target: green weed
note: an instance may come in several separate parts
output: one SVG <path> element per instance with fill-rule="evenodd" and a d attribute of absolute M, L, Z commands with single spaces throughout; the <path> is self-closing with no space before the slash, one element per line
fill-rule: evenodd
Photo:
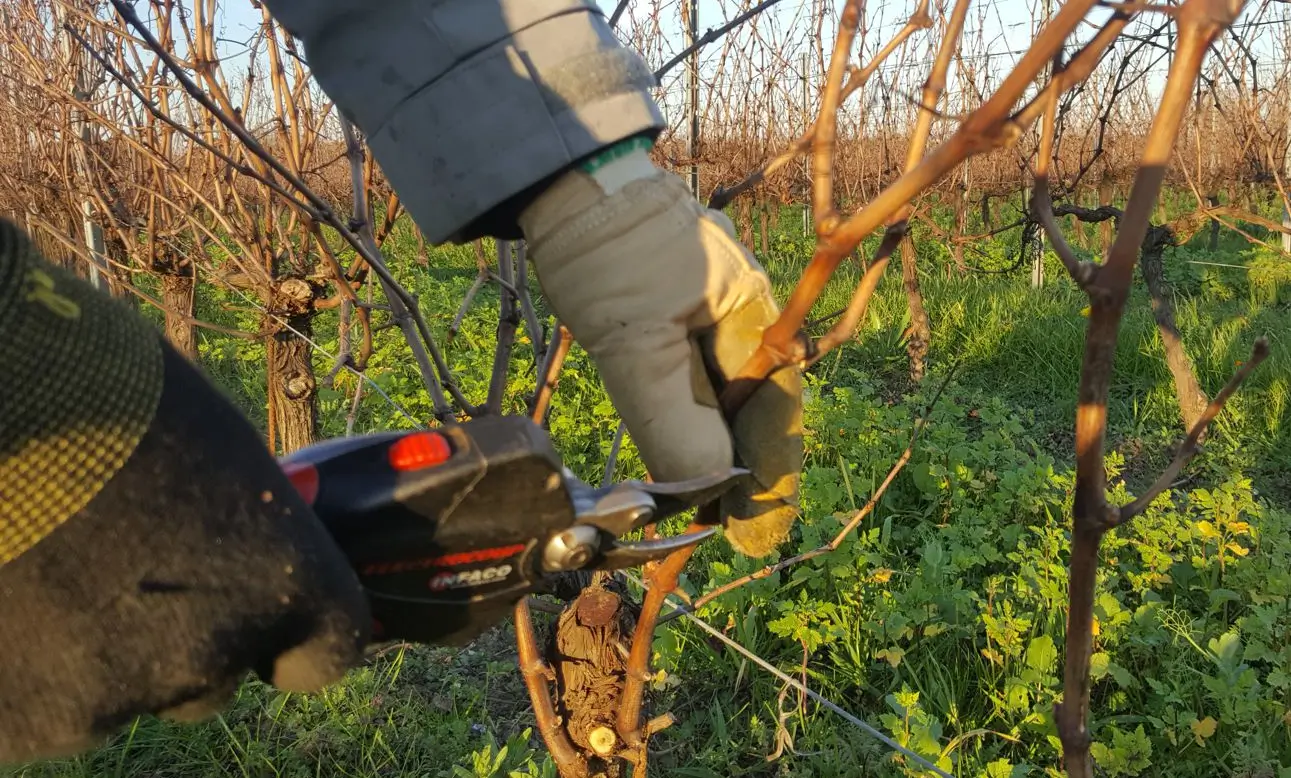
<path fill-rule="evenodd" d="M 904 354 L 905 302 L 897 274 L 890 271 L 855 339 L 823 360 L 807 379 L 804 517 L 782 554 L 812 550 L 833 537 L 876 487 L 908 442 L 912 425 L 952 367 L 956 371 L 905 468 L 869 518 L 835 551 L 735 590 L 698 614 L 736 640 L 956 776 L 1057 776 L 1060 751 L 1051 711 L 1061 692 L 1075 396 L 1086 324 L 1083 298 L 1048 255 L 1045 286 L 1032 289 L 1025 272 L 955 275 L 947 248 L 920 226 L 915 233 L 922 289 L 933 326 L 926 384 L 910 385 Z M 1218 253 L 1205 251 L 1206 234 L 1167 252 L 1165 264 L 1185 345 L 1204 391 L 1218 392 L 1259 334 L 1269 334 L 1273 353 L 1219 418 L 1202 456 L 1140 518 L 1105 539 L 1097 603 L 1091 722 L 1095 758 L 1106 776 L 1291 775 L 1291 351 L 1287 261 L 1224 231 Z M 143 720 L 92 755 L 17 770 L 21 776 L 550 776 L 515 668 L 510 632 L 503 626 L 465 650 L 410 648 L 385 653 L 321 696 L 287 696 L 250 681 L 221 719 L 195 727 Z M 680 722 L 657 739 L 656 771 L 687 777 L 921 775 L 919 770 L 680 620 L 657 635 L 655 664 L 668 679 L 655 685 L 653 706 L 675 712 Z M 1110 409 L 1109 489 L 1123 503 L 1161 470 L 1183 430 L 1148 299 L 1136 288 L 1121 331 Z M 618 420 L 587 355 L 576 347 L 568 360 L 552 410 L 552 436 L 573 471 L 599 481 Z M 469 248 L 438 249 L 426 269 L 416 265 L 412 232 L 400 225 L 385 248 L 396 271 L 411 286 L 440 342 L 476 272 Z M 202 332 L 202 361 L 224 389 L 260 424 L 264 420 L 263 351 L 255 342 Z M 498 297 L 486 288 L 444 353 L 467 396 L 483 396 L 492 362 Z M 431 407 L 395 330 L 378 331 L 368 377 L 417 420 L 431 419 Z M 763 263 L 784 296 L 811 254 L 795 214 L 786 212 Z M 681 585 L 693 595 L 762 567 L 715 542 L 700 548 Z M 259 316 L 234 294 L 203 284 L 199 317 L 254 332 Z M 319 393 L 323 433 L 341 435 L 358 379 L 344 373 Z M 1016 229 L 970 248 L 965 259 L 981 272 L 1013 267 L 1019 248 Z M 519 413 L 535 378 L 532 349 L 522 338 L 514 352 L 507 409 Z M 406 428 L 411 423 L 373 390 L 359 404 L 356 429 Z M 845 305 L 862 267 L 846 262 L 812 313 L 823 317 Z M 616 469 L 620 478 L 645 474 L 629 439 Z M 320 316 L 314 336 L 328 352 L 338 347 L 334 321 Z M 996 221 L 1012 220 L 1017 203 L 995 203 Z M 319 351 L 315 367 L 326 376 L 332 361 Z M 1166 208 L 1186 211 L 1184 197 Z"/>

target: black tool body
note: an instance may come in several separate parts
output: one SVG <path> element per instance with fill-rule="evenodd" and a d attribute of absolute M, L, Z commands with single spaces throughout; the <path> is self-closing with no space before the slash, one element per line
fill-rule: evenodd
<path fill-rule="evenodd" d="M 504 617 L 513 604 L 542 583 L 540 557 L 545 540 L 575 523 L 574 507 L 564 486 L 562 465 L 544 430 L 523 417 L 488 417 L 432 431 L 375 434 L 327 442 L 304 449 L 282 460 L 283 467 L 349 559 L 368 594 L 375 619 L 374 638 L 455 644 L 467 641 Z"/>

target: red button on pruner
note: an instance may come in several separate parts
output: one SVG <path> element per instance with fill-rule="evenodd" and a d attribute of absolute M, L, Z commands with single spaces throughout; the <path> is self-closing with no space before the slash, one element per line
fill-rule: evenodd
<path fill-rule="evenodd" d="M 450 444 L 442 435 L 432 432 L 417 432 L 406 436 L 394 443 L 389 450 L 389 462 L 396 471 L 411 471 L 439 465 L 448 460 L 452 453 Z"/>

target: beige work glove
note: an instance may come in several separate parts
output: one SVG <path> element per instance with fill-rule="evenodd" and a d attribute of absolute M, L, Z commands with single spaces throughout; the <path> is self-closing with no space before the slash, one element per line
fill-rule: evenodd
<path fill-rule="evenodd" d="M 784 540 L 798 512 L 798 485 L 802 459 L 801 378 L 797 368 L 780 370 L 756 391 L 728 428 L 716 402 L 721 386 L 760 345 L 762 330 L 779 315 L 765 272 L 735 238 L 732 224 L 723 214 L 702 208 L 678 177 L 656 169 L 642 150 L 601 167 L 593 174 L 577 171 L 565 174 L 521 215 L 520 222 L 544 292 L 557 314 L 596 363 L 609 393 L 655 481 L 678 481 L 741 465 L 754 475 L 721 500 L 726 537 L 739 552 L 752 556 L 766 556 Z"/>

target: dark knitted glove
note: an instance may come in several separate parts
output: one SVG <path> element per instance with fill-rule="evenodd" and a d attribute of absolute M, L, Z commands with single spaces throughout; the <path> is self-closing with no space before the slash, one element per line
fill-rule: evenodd
<path fill-rule="evenodd" d="M 366 602 L 352 571 L 326 531 L 299 498 L 248 421 L 137 314 L 39 258 L 19 230 L 0 221 L 0 648 L 0 763 L 20 762 L 90 749 L 138 715 L 150 713 L 183 720 L 207 716 L 223 706 L 249 669 L 285 691 L 313 691 L 337 679 L 359 659 L 370 625 Z"/>

